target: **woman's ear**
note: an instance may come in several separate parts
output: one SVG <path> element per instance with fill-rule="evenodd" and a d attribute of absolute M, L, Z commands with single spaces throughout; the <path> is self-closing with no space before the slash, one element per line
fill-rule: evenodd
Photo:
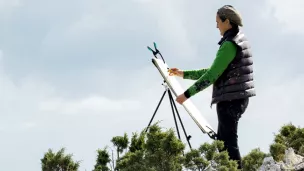
<path fill-rule="evenodd" d="M 230 20 L 228 19 L 227 19 L 223 22 L 228 25 L 230 24 Z"/>

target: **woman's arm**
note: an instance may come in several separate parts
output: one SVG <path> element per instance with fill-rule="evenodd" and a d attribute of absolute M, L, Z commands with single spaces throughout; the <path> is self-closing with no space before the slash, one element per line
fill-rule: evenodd
<path fill-rule="evenodd" d="M 184 95 L 188 98 L 189 98 L 213 84 L 221 75 L 226 69 L 230 63 L 234 58 L 236 56 L 237 48 L 235 44 L 231 42 L 227 41 L 228 42 L 224 42 L 218 51 L 215 59 L 212 65 L 195 83 L 184 92 Z"/>
<path fill-rule="evenodd" d="M 183 73 L 183 79 L 197 80 L 209 70 L 207 69 L 201 69 L 199 70 L 184 70 Z"/>

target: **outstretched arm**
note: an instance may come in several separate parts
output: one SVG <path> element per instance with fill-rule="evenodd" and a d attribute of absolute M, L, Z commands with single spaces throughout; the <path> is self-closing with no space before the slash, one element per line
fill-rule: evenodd
<path fill-rule="evenodd" d="M 218 51 L 215 59 L 211 67 L 191 86 L 184 92 L 185 98 L 189 98 L 213 84 L 221 75 L 226 69 L 235 56 L 237 51 L 237 49 L 236 45 L 231 42 L 228 41 L 223 43 L 223 44 Z"/>
<path fill-rule="evenodd" d="M 209 70 L 207 69 L 200 69 L 198 70 L 184 70 L 183 73 L 183 79 L 197 80 Z"/>

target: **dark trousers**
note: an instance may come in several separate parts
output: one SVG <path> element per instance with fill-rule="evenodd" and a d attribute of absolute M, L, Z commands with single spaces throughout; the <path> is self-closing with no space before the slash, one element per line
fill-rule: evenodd
<path fill-rule="evenodd" d="M 224 141 L 225 149 L 223 150 L 227 150 L 229 154 L 230 159 L 235 160 L 237 161 L 239 166 L 238 169 L 242 169 L 241 157 L 238 145 L 238 122 L 242 115 L 246 110 L 249 102 L 248 98 L 244 99 L 241 99 L 229 101 L 220 102 L 217 104 L 218 124 L 218 140 Z"/>

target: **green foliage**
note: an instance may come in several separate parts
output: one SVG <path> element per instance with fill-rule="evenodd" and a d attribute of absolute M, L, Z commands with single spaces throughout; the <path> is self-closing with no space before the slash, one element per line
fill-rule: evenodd
<path fill-rule="evenodd" d="M 293 125 L 293 124 L 289 123 L 289 124 L 284 125 L 280 128 L 279 133 L 275 135 L 274 140 L 274 141 L 270 146 L 269 154 L 268 154 L 261 152 L 259 148 L 255 149 L 252 150 L 249 154 L 244 157 L 243 156 L 243 161 L 244 171 L 254 171 L 258 169 L 262 164 L 264 158 L 267 157 L 272 156 L 275 161 L 280 162 L 278 161 L 283 161 L 285 155 L 285 151 L 289 148 L 293 148 L 295 152 L 296 153 L 300 155 L 304 155 L 304 128 L 300 128 Z"/>
<path fill-rule="evenodd" d="M 100 165 L 99 165 L 95 167 L 93 171 L 110 171 L 109 167 Z"/>
<path fill-rule="evenodd" d="M 184 162 L 184 166 L 189 169 L 193 171 L 198 170 L 202 170 L 207 167 L 210 163 L 210 162 L 203 158 L 201 153 L 200 150 L 196 149 L 194 149 L 189 152 L 185 154 Z"/>
<path fill-rule="evenodd" d="M 252 150 L 245 156 L 244 156 L 242 160 L 243 166 L 243 170 L 246 171 L 254 171 L 258 170 L 261 165 L 262 165 L 264 158 L 270 156 L 270 154 L 267 154 L 261 151 L 260 148 L 256 148 Z"/>
<path fill-rule="evenodd" d="M 114 165 L 113 152 L 112 155 L 112 161 L 106 148 L 97 150 L 97 156 L 93 171 L 112 171 L 116 170 L 123 171 L 166 171 L 170 170 L 179 171 L 183 169 L 188 169 L 193 171 L 198 170 L 205 170 L 211 167 L 218 171 L 237 171 L 237 162 L 235 161 L 229 160 L 228 152 L 224 148 L 224 143 L 221 141 L 214 141 L 211 143 L 204 143 L 197 149 L 193 149 L 185 153 L 185 145 L 177 138 L 173 129 L 169 129 L 164 132 L 156 123 L 149 128 L 148 132 L 143 131 L 139 134 L 134 132 L 131 138 L 131 142 L 129 142 L 129 138 L 126 133 L 122 136 L 116 136 L 111 139 L 112 144 L 115 146 L 117 154 L 116 162 L 116 166 Z M 271 156 L 277 161 L 283 160 L 286 148 L 293 148 L 297 154 L 304 155 L 304 128 L 298 128 L 291 124 L 287 124 L 282 127 L 277 135 L 275 135 L 273 144 L 270 145 L 270 154 L 263 153 L 259 148 L 254 149 L 242 158 L 243 168 L 244 171 L 255 171 L 261 166 L 264 158 L 270 156 Z M 79 162 L 73 162 L 71 154 L 64 154 L 65 149 L 61 148 L 56 154 L 50 148 L 41 160 L 42 164 L 42 171 L 78 171 L 79 167 Z"/>
<path fill-rule="evenodd" d="M 142 150 L 138 150 L 133 152 L 128 152 L 122 157 L 117 161 L 117 165 L 116 168 L 123 171 L 130 171 L 137 170 L 148 171 L 152 170 L 147 167 L 147 160 L 144 159 L 144 151 Z"/>
<path fill-rule="evenodd" d="M 57 153 L 54 153 L 50 148 L 47 153 L 45 153 L 43 158 L 41 159 L 42 165 L 42 171 L 78 171 L 80 164 L 80 162 L 78 161 L 73 161 L 72 156 L 72 154 L 65 155 L 65 148 L 61 148 Z"/>
<path fill-rule="evenodd" d="M 304 155 L 304 128 L 300 128 L 293 125 L 294 124 L 288 123 L 290 124 L 283 125 L 279 131 L 279 132 L 276 136 L 275 134 L 274 143 L 270 145 L 270 152 L 273 157 L 276 161 L 282 161 L 285 153 L 285 150 L 289 148 L 293 148 L 296 154 Z"/>
<path fill-rule="evenodd" d="M 117 159 L 116 169 L 122 171 L 132 171 L 136 170 L 147 171 L 167 171 L 169 170 L 180 171 L 184 168 L 192 170 L 200 170 L 205 169 L 210 166 L 211 163 L 213 163 L 213 168 L 220 171 L 222 170 L 237 171 L 237 162 L 229 160 L 227 151 L 223 151 L 224 146 L 223 142 L 219 141 L 215 141 L 211 144 L 205 143 L 201 145 L 199 149 L 194 149 L 190 151 L 184 155 L 185 145 L 177 137 L 173 129 L 169 129 L 165 131 L 160 128 L 158 124 L 153 124 L 149 129 L 147 133 L 143 131 L 138 135 L 137 133 L 133 133 L 130 144 L 129 149 L 121 158 Z"/>
<path fill-rule="evenodd" d="M 223 170 L 236 171 L 238 166 L 236 161 L 230 160 L 229 159 L 228 151 L 224 150 L 224 142 L 220 141 L 214 141 L 210 146 L 210 147 L 208 150 L 207 148 L 202 152 L 204 152 L 209 155 L 210 158 L 207 160 L 213 161 L 217 164 L 216 165 L 215 169 L 220 171 Z"/>
<path fill-rule="evenodd" d="M 141 133 L 141 136 L 137 137 L 135 133 L 133 137 L 132 136 L 132 141 L 129 150 L 117 163 L 117 168 L 121 171 L 141 170 L 146 171 L 160 171 L 175 170 L 177 171 L 182 169 L 182 163 L 181 165 L 182 158 L 182 154 L 185 147 L 183 143 L 174 135 L 174 131 L 171 129 L 163 132 L 159 126 L 156 124 L 151 126 L 147 134 Z"/>
<path fill-rule="evenodd" d="M 214 169 L 219 170 L 223 170 L 236 171 L 237 169 L 237 162 L 235 161 L 229 160 L 228 152 L 224 150 L 224 143 L 221 141 L 214 141 L 211 144 L 207 143 L 202 144 L 197 150 L 195 149 L 187 153 L 185 157 L 185 167 L 191 170 L 202 170 L 206 169 L 211 165 Z"/>
<path fill-rule="evenodd" d="M 143 150 L 144 148 L 145 139 L 145 135 L 143 131 L 139 136 L 139 138 L 137 133 L 133 133 L 130 146 L 129 149 L 130 152 L 134 152 L 138 150 Z"/>
<path fill-rule="evenodd" d="M 284 144 L 278 143 L 274 143 L 270 145 L 270 152 L 272 156 L 275 161 L 282 161 L 284 159 L 285 151 L 287 148 Z"/>
<path fill-rule="evenodd" d="M 105 149 L 98 149 L 97 152 L 98 153 L 95 166 L 94 165 L 94 170 L 92 171 L 110 171 L 109 167 L 107 165 L 111 160 L 110 161 L 110 156 L 107 150 Z"/>
<path fill-rule="evenodd" d="M 125 132 L 124 136 L 117 136 L 113 137 L 111 141 L 116 148 L 117 150 L 117 156 L 119 160 L 119 154 L 123 152 L 126 148 L 127 149 L 129 142 L 129 140 L 127 135 Z"/>

